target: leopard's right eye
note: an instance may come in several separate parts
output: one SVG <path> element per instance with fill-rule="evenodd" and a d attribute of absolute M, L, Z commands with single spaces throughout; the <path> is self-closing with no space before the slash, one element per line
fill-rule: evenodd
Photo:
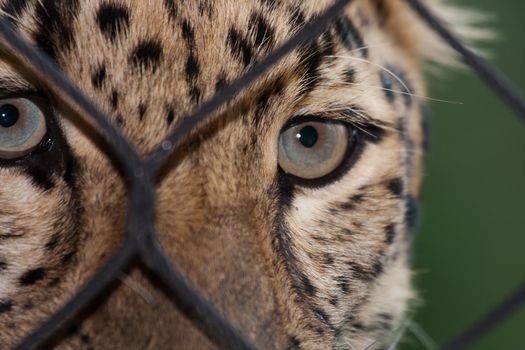
<path fill-rule="evenodd" d="M 350 154 L 353 147 L 355 133 L 348 125 L 342 122 L 328 120 L 317 118 L 309 118 L 306 120 L 300 121 L 284 128 L 279 137 L 279 165 L 284 173 L 306 181 L 319 179 L 327 176 L 333 173 L 343 163 L 345 158 Z"/>
<path fill-rule="evenodd" d="M 0 158 L 9 159 L 13 159 L 21 157 L 28 154 L 38 146 L 47 132 L 46 119 L 43 112 L 40 107 L 29 99 L 20 97 L 8 98 L 0 99 Z"/>

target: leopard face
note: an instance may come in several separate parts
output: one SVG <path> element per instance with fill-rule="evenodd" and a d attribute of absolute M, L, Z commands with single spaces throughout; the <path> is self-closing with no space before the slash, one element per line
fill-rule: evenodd
<path fill-rule="evenodd" d="M 319 349 L 378 349 L 389 345 L 392 337 L 401 329 L 412 294 L 408 251 L 416 220 L 425 144 L 425 108 L 419 96 L 426 95 L 420 66 L 432 39 L 417 27 L 416 19 L 400 1 L 355 0 L 320 37 L 294 51 L 192 134 L 176 151 L 157 180 L 156 230 L 171 258 L 217 310 L 259 348 Z M 332 1 L 244 1 L 208 0 L 196 1 L 0 0 L 1 11 L 27 39 L 46 53 L 80 89 L 111 117 L 142 155 L 147 156 L 179 122 L 329 6 Z M 123 242 L 127 207 L 126 186 L 115 161 L 104 155 L 104 144 L 90 126 L 82 123 L 35 80 L 0 57 L 0 144 L 0 338 L 0 345 L 11 348 L 68 300 L 84 285 Z M 139 349 L 213 348 L 213 344 L 194 328 L 140 269 L 130 269 L 84 321 L 75 325 L 58 347 L 76 349 L 135 348 Z M 31 140 L 20 146 L 17 136 Z"/>

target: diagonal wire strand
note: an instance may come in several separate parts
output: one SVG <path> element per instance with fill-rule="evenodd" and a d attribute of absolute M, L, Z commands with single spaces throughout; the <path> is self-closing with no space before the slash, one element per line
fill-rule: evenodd
<path fill-rule="evenodd" d="M 525 282 L 520 286 L 510 296 L 505 299 L 491 311 L 479 320 L 468 329 L 441 348 L 443 350 L 455 350 L 466 349 L 507 319 L 512 313 L 525 303 Z"/>

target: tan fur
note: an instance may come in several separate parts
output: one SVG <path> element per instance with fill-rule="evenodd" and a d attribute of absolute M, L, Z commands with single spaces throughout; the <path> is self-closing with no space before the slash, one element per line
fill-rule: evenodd
<path fill-rule="evenodd" d="M 389 16 L 384 23 L 377 11 L 377 1 L 356 0 L 344 11 L 362 35 L 368 54 L 345 48 L 332 28 L 334 52 L 319 65 L 320 81 L 311 91 L 305 91 L 304 62 L 297 50 L 222 110 L 179 148 L 158 180 L 156 228 L 162 242 L 177 265 L 216 308 L 261 349 L 280 348 L 378 349 L 386 346 L 402 324 L 412 293 L 408 257 L 410 240 L 406 219 L 406 197 L 418 198 L 422 174 L 423 140 L 420 99 L 395 92 L 395 101 L 389 104 L 381 85 L 381 67 L 393 65 L 404 72 L 414 95 L 426 95 L 421 72 L 423 44 L 436 39 L 412 29 L 422 27 L 401 1 L 384 0 Z M 96 18 L 102 0 L 82 0 L 71 24 L 74 40 L 69 50 L 58 48 L 56 62 L 77 85 L 114 119 L 122 118 L 122 130 L 144 156 L 150 153 L 179 121 L 214 94 L 219 76 L 230 82 L 247 69 L 241 59 L 234 57 L 226 39 L 232 26 L 248 41 L 254 42 L 256 34 L 249 29 L 252 13 L 262 14 L 274 33 L 270 48 L 251 46 L 256 60 L 286 40 L 296 30 L 289 23 L 292 12 L 299 8 L 307 20 L 327 7 L 332 1 L 277 1 L 275 9 L 257 0 L 176 1 L 178 15 L 171 19 L 163 1 L 114 1 L 129 9 L 129 27 L 112 41 L 100 30 Z M 9 348 L 45 320 L 80 289 L 123 241 L 126 206 L 126 188 L 114 164 L 102 153 L 101 146 L 62 109 L 56 112 L 78 166 L 72 188 L 57 174 L 54 187 L 42 192 L 19 167 L 0 169 L 0 234 L 21 235 L 0 240 L 0 257 L 8 266 L 0 275 L 0 302 L 10 302 L 10 311 L 0 313 L 0 348 Z M 213 348 L 212 344 L 190 324 L 140 270 L 133 268 L 117 287 L 58 347 L 65 349 L 134 349 Z M 385 131 L 379 143 L 367 142 L 357 162 L 339 180 L 316 189 L 296 186 L 290 204 L 283 207 L 283 191 L 278 179 L 277 144 L 281 128 L 292 116 L 305 114 L 345 120 L 358 128 L 374 124 Z M 161 60 L 157 67 L 132 67 L 129 55 L 141 40 L 161 41 Z M 12 20 L 31 41 L 38 28 L 38 5 L 31 1 L 25 12 Z M 12 81 L 11 90 L 34 84 L 33 80 L 0 61 L 0 79 Z M 268 87 L 281 84 L 281 92 L 271 95 L 259 122 L 255 122 L 258 100 Z M 42 267 L 45 275 L 33 284 L 25 287 L 18 280 L 26 271 Z M 107 76 L 100 89 L 92 84 L 93 71 L 104 64 Z M 191 52 L 198 61 L 199 73 L 189 80 L 185 68 Z M 180 26 L 187 20 L 194 32 L 194 47 L 187 41 Z M 356 105 L 367 115 L 344 116 L 340 110 Z M 392 179 L 400 179 L 404 189 L 398 197 L 389 188 Z M 391 244 L 386 242 L 385 229 L 390 226 L 397 232 Z M 344 73 L 350 67 L 355 73 L 355 83 L 345 82 Z M 174 122 L 168 126 L 165 113 L 171 107 L 174 112 Z M 191 99 L 192 86 L 201 91 L 198 100 Z M 140 103 L 147 106 L 142 122 L 138 112 Z M 118 91 L 118 103 L 112 107 L 112 91 Z M 44 248 L 53 237 L 58 241 L 53 249 Z M 395 91 L 404 89 L 393 76 Z M 293 256 L 293 261 L 282 255 L 285 249 Z M 60 259 L 73 251 L 66 264 Z M 59 8 L 64 14 L 73 9 Z"/>

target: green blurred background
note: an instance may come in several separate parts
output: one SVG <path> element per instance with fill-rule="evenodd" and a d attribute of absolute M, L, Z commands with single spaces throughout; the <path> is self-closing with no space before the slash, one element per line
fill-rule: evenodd
<path fill-rule="evenodd" d="M 521 122 L 470 71 L 451 71 L 444 79 L 432 79 L 429 93 L 431 97 L 464 102 L 463 106 L 433 102 L 429 104 L 432 111 L 431 148 L 427 157 L 425 181 L 423 192 L 423 216 L 416 240 L 414 262 L 416 274 L 415 281 L 422 300 L 414 319 L 439 345 L 445 343 L 469 326 L 525 281 L 525 124 Z M 499 39 L 485 46 L 493 53 L 492 62 L 511 78 L 515 84 L 525 92 L 525 2 L 516 0 L 456 0 L 452 2 L 484 10 L 496 16 L 496 21 L 490 25 L 497 29 Z M 511 349 L 525 349 L 525 306 L 471 348 L 478 350 Z M 401 350 L 426 349 L 409 331 L 400 346 Z"/>

